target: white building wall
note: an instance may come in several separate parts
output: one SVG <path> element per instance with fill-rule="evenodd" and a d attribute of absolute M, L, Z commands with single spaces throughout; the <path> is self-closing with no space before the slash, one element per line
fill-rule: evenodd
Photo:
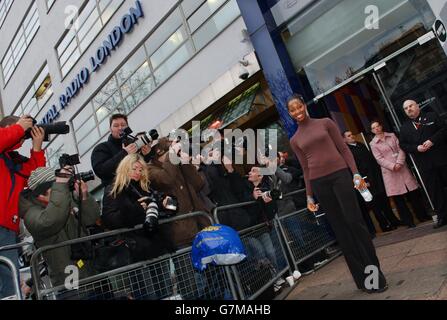
<path fill-rule="evenodd" d="M 218 36 L 167 81 L 157 89 L 137 108 L 129 115 L 129 122 L 134 131 L 147 130 L 155 127 L 166 135 L 171 129 L 184 123 L 213 103 L 238 85 L 241 81 L 238 77 L 239 61 L 245 57 L 252 61 L 249 70 L 253 73 L 260 69 L 250 43 L 243 41 L 242 31 L 246 27 L 240 16 Z M 64 32 L 65 12 L 66 5 L 81 5 L 83 0 L 57 0 L 47 15 L 46 0 L 37 0 L 41 27 L 6 87 L 2 84 L 0 88 L 5 115 L 11 113 L 42 66 L 47 60 L 52 80 L 53 95 L 36 119 L 40 120 L 53 104 L 58 105 L 59 95 L 63 93 L 71 81 L 84 66 L 89 66 L 89 59 L 114 27 L 119 24 L 121 18 L 136 2 L 127 0 L 123 4 L 78 61 L 74 68 L 62 79 L 55 47 Z M 89 82 L 72 100 L 69 106 L 62 112 L 58 121 L 69 121 L 91 98 L 98 89 L 117 69 L 177 2 L 173 0 L 144 0 L 142 3 L 145 16 L 134 29 L 132 33 L 126 35 L 122 43 L 98 72 L 91 73 Z M 0 33 L 0 56 L 3 56 L 31 0 L 16 0 Z M 64 137 L 65 152 L 70 153 L 76 152 L 74 136 L 70 133 Z M 91 150 L 82 157 L 81 171 L 90 169 Z"/>

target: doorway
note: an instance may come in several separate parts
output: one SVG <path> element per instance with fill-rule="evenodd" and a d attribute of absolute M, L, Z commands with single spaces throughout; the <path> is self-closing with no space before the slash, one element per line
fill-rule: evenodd
<path fill-rule="evenodd" d="M 337 123 L 341 131 L 350 130 L 362 142 L 367 146 L 373 137 L 370 131 L 370 122 L 377 119 L 383 124 L 386 131 L 393 132 L 399 135 L 401 125 L 407 118 L 402 107 L 404 101 L 408 99 L 414 100 L 420 104 L 423 111 L 433 111 L 439 114 L 443 119 L 447 121 L 447 58 L 434 33 L 430 31 L 404 47 L 388 55 L 363 71 L 321 94 L 308 104 L 310 108 L 324 108 Z M 423 189 L 428 202 L 433 209 L 433 205 L 422 180 L 417 166 L 410 155 L 409 158 L 409 165 Z"/>

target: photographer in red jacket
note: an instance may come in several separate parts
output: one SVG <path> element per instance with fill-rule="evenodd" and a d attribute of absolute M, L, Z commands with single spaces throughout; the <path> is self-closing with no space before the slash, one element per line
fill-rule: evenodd
<path fill-rule="evenodd" d="M 15 116 L 8 116 L 0 121 L 0 180 L 2 184 L 0 191 L 0 247 L 16 244 L 20 222 L 18 212 L 19 194 L 26 187 L 28 178 L 31 172 L 37 168 L 45 166 L 45 158 L 42 146 L 45 134 L 44 129 L 33 125 L 33 119 L 27 115 L 20 118 Z M 0 299 L 6 297 L 14 295 L 11 272 L 5 265 L 0 265 Z M 31 157 L 27 158 L 14 151 L 20 148 L 23 144 L 26 130 L 31 130 L 32 144 Z M 18 267 L 18 250 L 9 250 L 7 251 L 0 251 L 0 255 L 9 259 Z"/>

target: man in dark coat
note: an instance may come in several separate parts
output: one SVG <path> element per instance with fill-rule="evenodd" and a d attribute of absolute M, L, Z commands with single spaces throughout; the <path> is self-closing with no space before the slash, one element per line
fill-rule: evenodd
<path fill-rule="evenodd" d="M 120 114 L 114 114 L 110 119 L 110 133 L 108 140 L 97 145 L 93 150 L 91 157 L 92 167 L 95 173 L 101 180 L 103 186 L 105 187 L 112 183 L 117 168 L 120 162 L 129 154 L 137 153 L 138 149 L 134 143 L 124 146 L 120 135 L 123 130 L 128 127 L 127 116 Z"/>
<path fill-rule="evenodd" d="M 380 168 L 373 156 L 368 150 L 365 145 L 356 141 L 351 131 L 345 131 L 343 134 L 344 140 L 350 149 L 353 155 L 360 174 L 367 177 L 369 185 L 368 187 L 373 196 L 372 202 L 368 205 L 361 196 L 357 192 L 359 199 L 359 203 L 364 214 L 368 228 L 371 228 L 372 221 L 368 213 L 369 206 L 372 210 L 380 226 L 383 231 L 389 231 L 394 229 L 398 226 L 403 224 L 394 215 L 385 192 L 385 189 Z M 374 229 L 373 224 L 372 227 Z"/>
<path fill-rule="evenodd" d="M 402 126 L 399 142 L 402 149 L 406 152 L 412 155 L 420 171 L 424 183 L 435 210 L 438 216 L 438 223 L 433 227 L 437 228 L 447 224 L 447 194 L 445 190 L 447 186 L 447 130 L 445 122 L 434 112 L 421 112 L 419 104 L 412 100 L 406 100 L 403 105 L 404 110 L 409 119 Z"/>
<path fill-rule="evenodd" d="M 174 152 L 177 154 L 180 150 L 175 149 L 181 146 L 179 142 L 171 147 L 171 142 L 166 138 L 161 138 L 156 146 L 154 146 L 155 157 L 148 166 L 149 174 L 151 185 L 155 190 L 172 195 L 178 200 L 178 214 L 184 214 L 198 211 L 207 212 L 207 207 L 198 194 L 205 184 L 194 165 L 188 163 L 175 165 L 170 161 L 169 153 Z M 191 218 L 173 222 L 171 226 L 172 234 L 172 240 L 175 246 L 180 247 L 190 245 L 196 234 L 203 228 L 209 225 L 210 221 L 203 217 Z"/>

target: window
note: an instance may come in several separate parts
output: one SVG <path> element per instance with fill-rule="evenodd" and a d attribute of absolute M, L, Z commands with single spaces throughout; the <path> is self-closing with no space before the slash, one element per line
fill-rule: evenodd
<path fill-rule="evenodd" d="M 119 68 L 111 78 L 99 91 L 72 121 L 79 152 L 81 156 L 87 152 L 103 137 L 109 133 L 109 118 L 112 114 L 119 113 L 128 114 L 136 108 L 157 88 L 176 72 L 202 48 L 220 33 L 227 26 L 240 15 L 236 0 L 185 0 L 166 17 L 158 28 L 152 32 L 142 46 L 136 50 L 134 54 L 126 60 L 125 64 Z M 62 43 L 65 51 L 72 52 L 80 51 L 76 43 L 80 33 L 73 32 L 66 35 Z M 60 52 L 61 63 L 70 60 L 71 53 Z M 104 7 L 111 1 L 99 1 Z M 92 25 L 94 19 L 90 22 L 83 20 L 85 25 Z M 188 18 L 188 26 L 184 22 L 183 17 Z M 192 26 L 194 31 L 191 35 L 189 31 Z M 100 6 L 100 12 L 106 13 Z"/>
<path fill-rule="evenodd" d="M 36 117 L 38 113 L 42 110 L 53 93 L 52 86 L 51 76 L 50 76 L 48 67 L 46 64 L 41 70 L 22 99 L 19 103 L 15 110 L 17 110 L 13 113 L 19 116 L 26 114 Z"/>
<path fill-rule="evenodd" d="M 49 11 L 55 2 L 55 0 L 48 0 L 46 1 L 47 3 L 47 7 L 48 11 Z"/>
<path fill-rule="evenodd" d="M 3 77 L 6 84 L 19 64 L 26 50 L 30 44 L 40 26 L 39 18 L 36 4 L 34 1 L 31 7 L 21 25 L 10 45 L 5 55 L 2 60 L 1 67 L 2 65 Z"/>
<path fill-rule="evenodd" d="M 1 1 L 0 2 L 0 29 L 6 19 L 6 17 L 13 3 L 13 0 L 3 0 Z"/>
<path fill-rule="evenodd" d="M 218 11 L 207 21 L 199 28 L 193 33 L 192 37 L 197 49 L 199 50 L 208 44 L 212 40 L 227 26 L 235 19 L 240 15 L 240 12 L 236 0 L 230 0 Z M 191 21 L 189 24 L 191 25 Z"/>
<path fill-rule="evenodd" d="M 48 167 L 55 168 L 53 169 L 59 168 L 59 160 L 60 156 L 64 153 L 64 137 L 62 136 L 58 136 L 47 146 L 44 148 L 46 152 L 47 164 Z"/>
<path fill-rule="evenodd" d="M 82 54 L 89 46 L 124 1 L 125 0 L 88 0 L 85 6 L 80 13 L 77 19 L 73 23 L 73 27 L 64 36 L 58 45 L 56 49 L 61 68 L 62 75 L 63 77 L 71 70 Z"/>

